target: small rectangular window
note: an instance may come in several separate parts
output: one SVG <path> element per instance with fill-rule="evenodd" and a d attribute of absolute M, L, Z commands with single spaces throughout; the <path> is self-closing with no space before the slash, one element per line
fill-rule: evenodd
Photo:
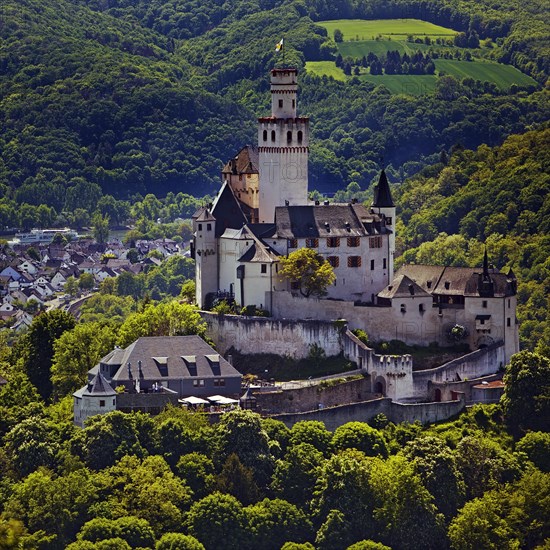
<path fill-rule="evenodd" d="M 392 223 L 392 217 L 386 217 L 386 225 L 391 225 Z"/>
<path fill-rule="evenodd" d="M 347 246 L 350 247 L 359 247 L 360 245 L 360 238 L 358 237 L 348 237 L 347 240 Z"/>
<path fill-rule="evenodd" d="M 383 258 L 383 269 L 386 269 L 387 267 L 387 259 L 385 258 Z"/>
<path fill-rule="evenodd" d="M 306 241 L 306 247 L 311 248 L 318 248 L 319 244 L 319 240 L 316 238 L 307 238 Z"/>
<path fill-rule="evenodd" d="M 329 256 L 327 259 L 327 260 L 332 267 L 335 268 L 339 267 L 339 257 L 337 256 Z"/>
<path fill-rule="evenodd" d="M 207 231 L 211 231 L 212 227 L 212 226 L 209 222 L 207 225 Z"/>
<path fill-rule="evenodd" d="M 292 103 L 292 108 L 294 109 L 296 106 L 296 102 L 293 98 Z"/>
<path fill-rule="evenodd" d="M 281 99 L 280 98 L 278 102 L 279 108 L 283 108 L 283 100 Z"/>
<path fill-rule="evenodd" d="M 369 240 L 370 248 L 382 248 L 382 237 L 380 236 L 374 236 L 376 237 L 371 237 Z"/>
<path fill-rule="evenodd" d="M 488 307 L 488 303 L 487 300 L 483 300 L 482 302 L 482 306 L 483 308 L 487 308 Z"/>
<path fill-rule="evenodd" d="M 374 270 L 375 266 L 375 260 L 373 259 L 371 259 L 370 264 L 370 269 L 373 270 Z"/>
<path fill-rule="evenodd" d="M 105 407 L 105 400 L 100 400 L 99 405 L 101 407 Z"/>
<path fill-rule="evenodd" d="M 296 239 L 289 239 L 288 242 L 288 248 L 298 248 L 298 240 Z"/>
<path fill-rule="evenodd" d="M 338 237 L 329 237 L 326 239 L 326 243 L 327 247 L 332 247 L 330 248 L 339 247 L 340 245 L 340 238 Z"/>
<path fill-rule="evenodd" d="M 511 318 L 507 318 L 507 327 L 511 327 Z"/>
<path fill-rule="evenodd" d="M 202 387 L 206 384 L 205 383 L 204 379 L 197 379 L 193 380 L 193 386 L 196 387 Z"/>
<path fill-rule="evenodd" d="M 419 312 L 422 313 L 425 311 L 424 306 L 425 305 L 421 303 L 420 305 L 419 303 Z"/>
<path fill-rule="evenodd" d="M 266 274 L 267 272 L 267 265 L 265 264 L 261 264 L 261 272 L 262 274 Z"/>
<path fill-rule="evenodd" d="M 362 266 L 361 265 L 361 257 L 359 256 L 349 256 L 348 259 L 348 267 L 354 267 L 354 268 Z"/>
<path fill-rule="evenodd" d="M 202 225 L 200 222 L 198 225 L 198 230 L 201 231 L 202 231 Z"/>

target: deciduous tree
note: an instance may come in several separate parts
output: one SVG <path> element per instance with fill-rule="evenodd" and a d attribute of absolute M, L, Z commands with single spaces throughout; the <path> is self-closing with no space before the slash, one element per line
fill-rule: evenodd
<path fill-rule="evenodd" d="M 336 278 L 331 265 L 320 255 L 313 248 L 302 248 L 291 253 L 286 257 L 281 257 L 281 268 L 279 271 L 279 276 L 298 286 L 300 292 L 304 297 L 315 296 L 323 296 L 327 294 L 327 288 L 335 282 Z"/>

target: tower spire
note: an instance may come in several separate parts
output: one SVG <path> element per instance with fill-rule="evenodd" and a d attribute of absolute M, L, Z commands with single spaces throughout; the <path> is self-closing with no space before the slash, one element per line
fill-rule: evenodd
<path fill-rule="evenodd" d="M 382 169 L 379 180 L 378 184 L 374 187 L 374 194 L 372 206 L 376 208 L 386 208 L 395 206 L 393 202 L 390 189 L 388 180 L 384 169 Z"/>

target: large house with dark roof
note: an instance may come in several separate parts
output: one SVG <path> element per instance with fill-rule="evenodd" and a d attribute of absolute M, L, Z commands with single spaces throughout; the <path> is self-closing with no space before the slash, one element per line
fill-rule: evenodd
<path fill-rule="evenodd" d="M 169 402 L 177 402 L 180 398 L 217 396 L 240 397 L 242 375 L 198 335 L 189 336 L 153 337 L 141 337 L 124 349 L 117 347 L 104 357 L 88 372 L 88 384 L 73 394 L 75 423 L 82 426 L 86 418 L 93 415 L 118 410 L 130 410 L 159 411 Z"/>
<path fill-rule="evenodd" d="M 474 349 L 502 342 L 506 360 L 519 349 L 516 313 L 516 280 L 513 273 L 503 274 L 489 267 L 486 256 L 483 267 L 471 268 L 407 265 L 394 274 L 395 231 L 396 211 L 386 173 L 382 169 L 371 206 L 308 201 L 309 118 L 297 116 L 297 69 L 273 69 L 271 73 L 272 114 L 258 119 L 258 147 L 246 146 L 223 167 L 223 183 L 215 202 L 198 210 L 194 216 L 194 238 L 191 252 L 196 261 L 196 300 L 200 307 L 209 308 L 216 298 L 228 298 L 243 306 L 255 305 L 280 318 L 295 319 L 313 316 L 324 321 L 344 316 L 353 328 L 363 328 L 376 339 L 401 339 L 408 343 L 449 345 L 451 329 Z M 326 299 L 303 301 L 293 284 L 279 276 L 280 259 L 301 248 L 313 248 L 330 263 L 336 276 L 335 284 L 327 289 Z"/>

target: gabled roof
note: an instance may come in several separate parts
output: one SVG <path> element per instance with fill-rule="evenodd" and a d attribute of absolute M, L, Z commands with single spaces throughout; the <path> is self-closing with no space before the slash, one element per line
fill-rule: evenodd
<path fill-rule="evenodd" d="M 235 175 L 242 174 L 259 173 L 259 160 L 258 147 L 247 145 L 240 150 L 234 158 L 230 159 L 222 169 L 222 174 L 231 174 Z"/>
<path fill-rule="evenodd" d="M 330 205 L 292 206 L 276 207 L 275 212 L 276 235 L 280 238 L 300 238 L 361 236 L 385 234 L 390 232 L 385 226 L 380 216 L 369 211 L 363 206 L 359 204 L 328 204 Z"/>
<path fill-rule="evenodd" d="M 214 217 L 209 210 L 208 207 L 201 207 L 195 214 L 193 217 L 198 222 L 216 221 Z"/>
<path fill-rule="evenodd" d="M 422 297 L 432 298 L 430 294 L 424 290 L 416 283 L 411 279 L 405 275 L 400 275 L 393 280 L 391 284 L 390 284 L 377 295 L 381 298 L 399 298 Z"/>
<path fill-rule="evenodd" d="M 405 275 L 419 285 L 422 289 L 431 294 L 454 296 L 467 296 L 474 297 L 483 295 L 483 268 L 451 267 L 424 265 L 405 265 L 400 268 L 395 277 Z M 492 269 L 488 272 L 492 285 L 492 295 L 496 297 L 501 296 L 511 296 L 516 294 L 515 286 L 516 282 L 515 278 Z"/>
<path fill-rule="evenodd" d="M 237 260 L 241 262 L 270 263 L 278 260 L 279 254 L 269 246 L 255 239 L 253 245 Z"/>
<path fill-rule="evenodd" d="M 215 234 L 217 238 L 224 233 L 225 229 L 229 228 L 238 229 L 247 223 L 247 219 L 241 208 L 239 201 L 235 196 L 227 180 L 222 186 L 219 193 L 214 202 L 212 213 L 216 222 L 216 230 Z"/>
<path fill-rule="evenodd" d="M 389 183 L 386 175 L 385 170 L 382 170 L 380 176 L 378 184 L 374 188 L 374 194 L 372 206 L 377 208 L 386 207 L 393 207 L 395 206 L 392 199 Z"/>
<path fill-rule="evenodd" d="M 112 377 L 113 385 L 121 382 L 130 380 L 128 363 L 133 380 L 139 376 L 143 380 L 180 379 L 186 378 L 241 377 L 240 373 L 233 367 L 199 336 L 195 335 L 187 336 L 153 337 L 141 337 L 124 349 L 115 349 L 102 359 L 100 363 L 110 365 L 115 372 Z M 97 373 L 100 366 L 96 366 L 92 371 Z M 189 357 L 195 357 L 195 362 L 190 361 Z"/>

